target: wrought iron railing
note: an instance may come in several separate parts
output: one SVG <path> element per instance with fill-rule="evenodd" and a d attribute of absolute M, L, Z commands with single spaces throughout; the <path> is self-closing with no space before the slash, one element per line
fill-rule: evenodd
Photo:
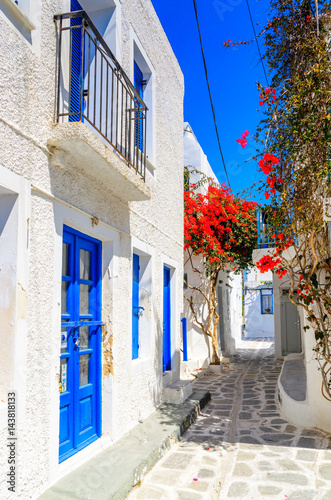
<path fill-rule="evenodd" d="M 271 237 L 272 231 L 276 235 L 283 231 L 278 228 L 274 228 L 270 227 L 268 220 L 268 210 L 261 208 L 256 209 L 257 221 L 257 238 L 258 248 L 262 248 L 275 247 L 275 237 L 273 238 Z M 291 238 L 295 245 L 299 244 L 298 243 L 298 239 L 296 235 L 291 231 Z"/>
<path fill-rule="evenodd" d="M 257 219 L 257 232 L 258 244 L 258 248 L 266 248 L 275 246 L 275 240 L 270 237 L 269 232 L 269 227 L 267 219 L 267 212 L 259 207 L 256 211 Z"/>
<path fill-rule="evenodd" d="M 56 119 L 58 123 L 80 121 L 91 127 L 124 158 L 131 167 L 145 180 L 146 161 L 146 135 L 147 107 L 139 94 L 85 11 L 78 11 L 54 16 L 58 29 L 57 76 L 57 92 Z"/>

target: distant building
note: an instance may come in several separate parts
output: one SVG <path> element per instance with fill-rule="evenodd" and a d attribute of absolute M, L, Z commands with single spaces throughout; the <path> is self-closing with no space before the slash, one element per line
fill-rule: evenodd
<path fill-rule="evenodd" d="M 244 274 L 244 301 L 245 323 L 245 337 L 274 337 L 274 304 L 272 272 L 262 273 L 255 267 L 248 272 Z"/>
<path fill-rule="evenodd" d="M 242 324 L 242 295 L 241 276 L 233 273 L 220 272 L 217 290 L 218 298 L 218 310 L 220 317 L 218 329 L 218 344 L 220 357 L 234 353 L 237 340 L 241 340 Z M 187 368 L 196 368 L 207 367 L 212 360 L 212 351 L 210 339 L 205 336 L 201 329 L 194 321 L 188 302 L 184 299 L 184 315 L 187 319 L 187 335 L 188 357 Z M 184 127 L 184 166 L 191 166 L 197 171 L 190 176 L 190 183 L 198 183 L 204 175 L 219 183 L 190 125 L 185 122 Z M 188 252 L 184 251 L 184 277 L 188 284 L 192 286 L 199 284 L 199 277 L 193 270 L 188 258 Z M 202 302 L 197 304 L 198 318 L 205 318 L 207 313 L 206 307 Z M 193 256 L 194 266 L 203 271 L 204 269 L 202 256 Z M 190 288 L 185 288 L 184 297 L 190 294 Z M 204 191 L 205 187 L 199 188 Z"/>

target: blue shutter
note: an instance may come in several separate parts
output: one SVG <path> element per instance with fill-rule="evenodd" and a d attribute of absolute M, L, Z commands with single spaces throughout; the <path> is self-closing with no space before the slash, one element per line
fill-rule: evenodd
<path fill-rule="evenodd" d="M 82 29 L 75 28 L 71 30 L 72 41 L 71 54 L 71 68 L 70 91 L 70 113 L 76 113 L 73 115 L 69 116 L 69 121 L 72 122 L 81 120 L 80 114 L 81 110 L 81 84 L 82 86 L 81 77 L 82 53 Z M 71 0 L 71 12 L 83 10 L 81 6 L 77 0 Z M 82 19 L 78 17 L 70 20 L 70 27 L 81 25 Z"/>
<path fill-rule="evenodd" d="M 135 115 L 135 147 L 138 146 L 141 151 L 143 151 L 144 145 L 144 136 L 143 138 L 144 132 L 143 127 L 142 112 L 138 111 Z M 141 99 L 143 99 L 143 73 L 135 61 L 134 63 L 134 85 Z M 136 104 L 138 108 L 141 106 L 138 100 Z"/>
<path fill-rule="evenodd" d="M 132 359 L 137 359 L 139 355 L 139 293 L 139 256 L 133 253 L 133 272 L 132 295 Z"/>

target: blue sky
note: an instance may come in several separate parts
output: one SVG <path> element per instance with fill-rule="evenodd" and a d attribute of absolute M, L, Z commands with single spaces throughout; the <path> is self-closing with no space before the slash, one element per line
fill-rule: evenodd
<path fill-rule="evenodd" d="M 249 137 L 247 147 L 243 150 L 236 141 L 246 129 L 253 134 L 263 114 L 259 110 L 259 98 L 256 86 L 257 80 L 265 85 L 265 80 L 262 67 L 258 62 L 258 54 L 255 42 L 250 45 L 236 48 L 225 48 L 222 44 L 226 40 L 239 41 L 253 38 L 253 32 L 245 0 L 197 0 L 198 12 L 209 76 L 223 152 L 233 191 L 237 192 L 251 186 L 260 176 L 257 171 L 257 164 L 253 161 L 243 163 L 255 153 L 255 144 Z M 190 123 L 215 173 L 221 182 L 225 181 L 224 171 L 222 165 L 215 132 L 204 71 L 193 4 L 193 0 L 151 0 L 171 44 L 184 74 L 185 82 L 184 120 Z M 264 25 L 269 11 L 269 0 L 249 0 L 254 22 Z M 258 24 L 255 30 L 259 31 Z"/>

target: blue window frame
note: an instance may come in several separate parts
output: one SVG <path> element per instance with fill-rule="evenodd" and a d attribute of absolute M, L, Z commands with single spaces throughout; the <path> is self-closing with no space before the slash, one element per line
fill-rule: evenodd
<path fill-rule="evenodd" d="M 163 277 L 163 371 L 171 370 L 171 272 L 168 267 L 164 266 Z"/>
<path fill-rule="evenodd" d="M 261 304 L 261 314 L 273 314 L 273 289 L 262 289 L 260 290 Z"/>
<path fill-rule="evenodd" d="M 63 238 L 62 278 L 61 323 L 60 385 L 60 420 L 59 443 L 59 462 L 65 460 L 101 436 L 101 259 L 101 242 L 64 225 Z"/>
<path fill-rule="evenodd" d="M 138 111 L 135 112 L 135 147 L 139 147 L 140 151 L 144 151 L 144 140 L 143 119 L 142 121 L 143 116 L 143 112 L 138 109 L 141 108 L 141 105 L 137 99 L 136 104 Z M 134 86 L 143 101 L 144 95 L 144 81 L 143 74 L 135 60 L 134 63 Z"/>
<path fill-rule="evenodd" d="M 139 272 L 140 268 L 139 259 L 139 255 L 133 253 L 133 269 L 132 292 L 132 359 L 137 359 L 139 356 L 139 315 L 140 311 L 139 302 Z"/>

